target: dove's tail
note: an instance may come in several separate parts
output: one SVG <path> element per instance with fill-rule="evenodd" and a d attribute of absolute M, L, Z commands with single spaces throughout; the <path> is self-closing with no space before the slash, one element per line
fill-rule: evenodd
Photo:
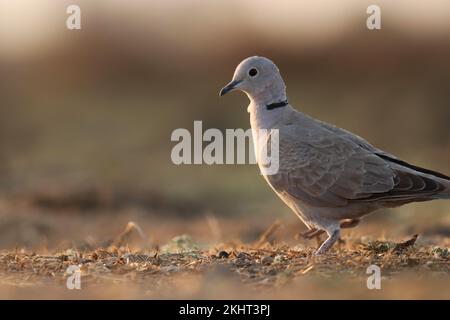
<path fill-rule="evenodd" d="M 442 191 L 440 191 L 432 196 L 432 198 L 437 199 L 450 199 L 450 177 L 447 176 L 441 173 L 425 169 L 425 173 L 428 178 L 431 178 L 437 183 L 441 186 Z"/>
<path fill-rule="evenodd" d="M 415 180 L 415 178 L 419 178 L 417 185 L 406 192 L 402 192 L 403 197 L 397 197 L 397 200 L 403 201 L 406 203 L 414 201 L 426 201 L 436 199 L 450 199 L 450 177 L 442 173 L 417 166 L 408 163 L 401 160 L 384 155 L 378 155 L 382 158 L 396 165 L 401 179 L 403 176 L 409 181 Z"/>
<path fill-rule="evenodd" d="M 438 199 L 450 199 L 450 177 L 438 172 L 425 169 L 419 167 L 415 167 L 414 169 L 417 173 L 423 177 L 425 177 L 432 180 L 438 185 L 438 189 L 436 190 L 441 190 L 436 193 L 432 194 L 429 195 L 429 200 Z"/>
<path fill-rule="evenodd" d="M 450 177 L 448 177 L 440 173 L 434 172 L 435 171 L 425 170 L 428 172 L 418 171 L 421 175 L 433 180 L 436 183 L 440 186 L 441 191 L 438 192 L 432 195 L 430 195 L 430 200 L 435 199 L 450 199 Z"/>
<path fill-rule="evenodd" d="M 450 180 L 448 180 L 446 184 L 446 189 L 442 192 L 439 194 L 437 194 L 441 197 L 439 198 L 446 199 L 450 199 Z"/>

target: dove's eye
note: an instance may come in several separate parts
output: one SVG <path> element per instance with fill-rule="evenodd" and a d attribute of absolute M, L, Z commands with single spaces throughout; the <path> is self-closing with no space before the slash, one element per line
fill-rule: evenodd
<path fill-rule="evenodd" d="M 255 68 L 251 68 L 248 72 L 249 76 L 254 77 L 258 74 L 258 70 Z"/>

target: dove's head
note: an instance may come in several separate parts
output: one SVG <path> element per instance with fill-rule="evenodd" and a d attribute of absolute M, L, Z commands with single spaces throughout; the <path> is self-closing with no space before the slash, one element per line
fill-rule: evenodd
<path fill-rule="evenodd" d="M 246 93 L 250 99 L 258 104 L 267 104 L 274 103 L 286 100 L 285 85 L 278 68 L 272 61 L 264 57 L 253 56 L 242 61 L 236 68 L 232 81 L 223 88 L 220 92 L 220 96 L 234 90 L 240 90 Z"/>

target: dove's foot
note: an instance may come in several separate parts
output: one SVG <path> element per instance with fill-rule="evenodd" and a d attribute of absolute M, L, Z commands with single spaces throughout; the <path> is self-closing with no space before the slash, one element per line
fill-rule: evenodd
<path fill-rule="evenodd" d="M 300 236 L 304 238 L 309 236 L 312 233 L 318 230 L 319 229 L 313 228 L 311 228 L 306 231 L 302 233 L 299 233 Z"/>
<path fill-rule="evenodd" d="M 321 234 L 325 232 L 325 231 L 319 229 L 313 228 L 303 233 L 300 233 L 300 236 L 304 238 L 309 240 L 320 235 Z"/>
<path fill-rule="evenodd" d="M 339 238 L 340 236 L 340 229 L 337 229 L 331 232 L 327 231 L 327 232 L 329 235 L 330 236 L 326 239 L 315 253 L 315 255 L 320 255 L 328 251 Z"/>

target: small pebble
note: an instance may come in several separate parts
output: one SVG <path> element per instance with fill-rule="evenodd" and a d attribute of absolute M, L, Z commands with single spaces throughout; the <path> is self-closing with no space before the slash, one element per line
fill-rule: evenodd
<path fill-rule="evenodd" d="M 262 264 L 265 265 L 271 265 L 274 259 L 270 256 L 265 256 L 261 261 Z"/>
<path fill-rule="evenodd" d="M 238 259 L 249 259 L 250 257 L 250 255 L 244 252 L 240 252 L 237 256 Z"/>
<path fill-rule="evenodd" d="M 217 258 L 224 259 L 225 259 L 229 257 L 229 253 L 228 253 L 225 251 L 220 251 L 217 256 L 219 257 Z"/>

